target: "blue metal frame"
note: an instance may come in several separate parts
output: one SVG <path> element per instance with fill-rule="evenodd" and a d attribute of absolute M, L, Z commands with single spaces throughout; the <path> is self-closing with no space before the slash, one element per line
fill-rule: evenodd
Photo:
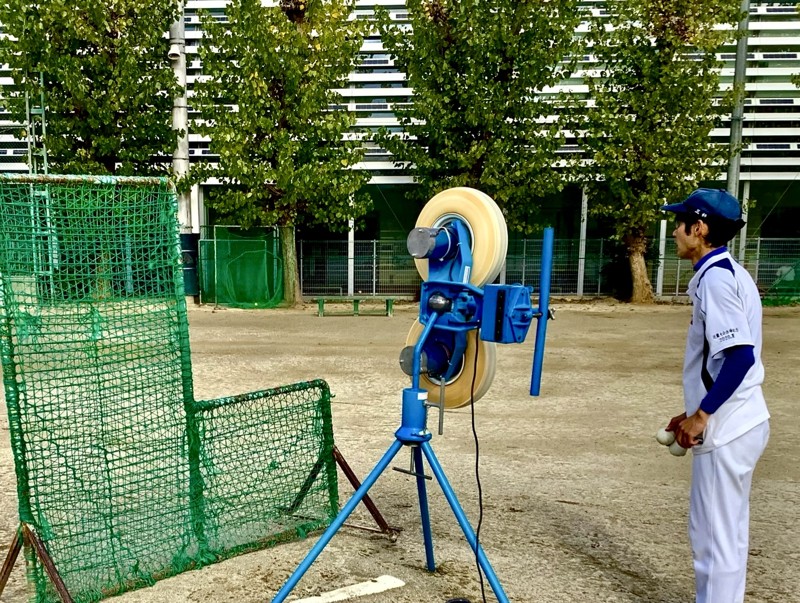
<path fill-rule="evenodd" d="M 530 396 L 538 396 L 540 392 L 541 379 L 543 364 L 547 322 L 551 317 L 549 305 L 551 285 L 552 266 L 554 237 L 554 229 L 550 227 L 544 229 L 540 276 L 539 303 L 537 318 L 537 325 L 532 370 Z"/>

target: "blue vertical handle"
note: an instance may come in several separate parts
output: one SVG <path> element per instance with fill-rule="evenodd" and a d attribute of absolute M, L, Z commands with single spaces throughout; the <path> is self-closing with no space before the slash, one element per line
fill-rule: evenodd
<path fill-rule="evenodd" d="M 538 396 L 540 392 L 541 377 L 543 364 L 547 324 L 549 317 L 549 306 L 553 255 L 554 230 L 551 226 L 544 229 L 541 262 L 539 296 L 538 317 L 537 322 L 530 392 L 530 396 Z"/>

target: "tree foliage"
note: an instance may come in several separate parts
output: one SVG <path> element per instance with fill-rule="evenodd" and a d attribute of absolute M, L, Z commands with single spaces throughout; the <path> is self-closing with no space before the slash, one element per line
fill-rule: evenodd
<path fill-rule="evenodd" d="M 362 142 L 347 137 L 356 120 L 350 112 L 328 109 L 343 102 L 335 89 L 343 87 L 354 65 L 362 39 L 359 24 L 348 20 L 353 0 L 309 0 L 308 4 L 289 1 L 276 6 L 262 6 L 260 0 L 233 0 L 226 9 L 228 23 L 219 23 L 209 15 L 202 16 L 205 38 L 200 51 L 205 79 L 196 84 L 193 106 L 202 113 L 196 129 L 210 138 L 210 150 L 220 161 L 197 169 L 201 177 L 215 176 L 228 186 L 215 195 L 215 209 L 241 225 L 296 225 L 304 223 L 326 224 L 332 229 L 346 229 L 349 219 L 363 215 L 369 207 L 366 195 L 356 195 L 369 178 L 367 172 L 348 169 L 363 159 Z"/>
<path fill-rule="evenodd" d="M 360 191 L 370 178 L 369 172 L 350 169 L 364 157 L 363 144 L 349 135 L 356 118 L 349 112 L 331 108 L 342 104 L 341 95 L 335 90 L 344 86 L 354 66 L 363 38 L 359 22 L 348 20 L 355 0 L 283 0 L 275 6 L 263 6 L 260 0 L 233 0 L 226 8 L 227 23 L 219 23 L 206 13 L 202 18 L 205 36 L 200 52 L 205 80 L 196 83 L 193 104 L 202 116 L 195 129 L 209 137 L 211 153 L 219 156 L 219 162 L 195 168 L 195 177 L 203 179 L 214 175 L 224 186 L 213 196 L 213 207 L 228 221 L 245 226 L 259 225 L 280 226 L 284 255 L 284 294 L 290 305 L 300 299 L 293 226 L 305 223 L 326 225 L 332 230 L 346 230 L 349 220 L 363 216 L 370 207 L 368 196 Z"/>
<path fill-rule="evenodd" d="M 585 118 L 576 128 L 582 131 L 580 141 L 590 162 L 584 174 L 593 213 L 613 218 L 617 236 L 627 247 L 633 279 L 633 301 L 652 300 L 652 289 L 644 265 L 647 238 L 660 216 L 660 205 L 682 199 L 701 181 L 716 179 L 731 155 L 728 145 L 713 144 L 708 135 L 730 111 L 731 95 L 720 95 L 718 63 L 715 52 L 733 39 L 735 32 L 719 25 L 734 25 L 738 18 L 738 4 L 721 0 L 612 0 L 606 3 L 609 19 L 596 19 L 590 32 L 591 52 L 597 64 L 598 74 L 587 74 L 591 103 L 583 114 Z"/>
<path fill-rule="evenodd" d="M 541 94 L 571 74 L 577 42 L 572 34 L 581 18 L 577 0 L 408 0 L 407 4 L 413 31 L 393 25 L 385 11 L 377 11 L 383 42 L 414 91 L 413 107 L 395 110 L 407 136 L 396 136 L 385 131 L 379 139 L 400 164 L 414 164 L 413 172 L 420 185 L 414 190 L 422 199 L 451 186 L 471 186 L 488 193 L 503 209 L 510 228 L 530 233 L 538 211 L 533 199 L 561 190 L 563 178 L 554 167 L 563 138 L 554 107 L 555 95 Z"/>
<path fill-rule="evenodd" d="M 5 0 L 0 5 L 0 21 L 7 36 L 0 40 L 0 62 L 9 64 L 15 85 L 3 100 L 16 120 L 25 121 L 25 91 L 38 101 L 41 74 L 45 92 L 47 131 L 46 143 L 51 169 L 61 173 L 114 173 L 127 175 L 163 171 L 171 168 L 169 160 L 177 139 L 171 124 L 171 109 L 178 87 L 167 57 L 168 41 L 164 35 L 178 15 L 176 2 L 171 0 Z"/>

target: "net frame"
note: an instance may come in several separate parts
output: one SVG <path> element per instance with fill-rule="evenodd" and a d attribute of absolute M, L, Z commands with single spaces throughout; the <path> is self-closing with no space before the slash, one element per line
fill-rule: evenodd
<path fill-rule="evenodd" d="M 251 550 L 302 537 L 328 524 L 338 511 L 338 491 L 328 384 L 318 380 L 213 400 L 194 400 L 187 311 L 183 290 L 176 194 L 167 178 L 7 175 L 0 177 L 0 350 L 21 521 L 35 528 L 75 601 L 94 601 Z M 52 601 L 58 598 L 37 555 L 25 554 L 36 601 Z"/>

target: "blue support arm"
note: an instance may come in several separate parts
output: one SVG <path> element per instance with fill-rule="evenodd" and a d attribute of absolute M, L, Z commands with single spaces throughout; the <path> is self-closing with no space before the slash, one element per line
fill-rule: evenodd
<path fill-rule="evenodd" d="M 539 303 L 532 372 L 530 391 L 530 396 L 538 396 L 540 392 L 547 324 L 550 317 L 550 311 L 549 306 L 552 269 L 554 234 L 552 226 L 544 229 L 540 277 Z"/>

